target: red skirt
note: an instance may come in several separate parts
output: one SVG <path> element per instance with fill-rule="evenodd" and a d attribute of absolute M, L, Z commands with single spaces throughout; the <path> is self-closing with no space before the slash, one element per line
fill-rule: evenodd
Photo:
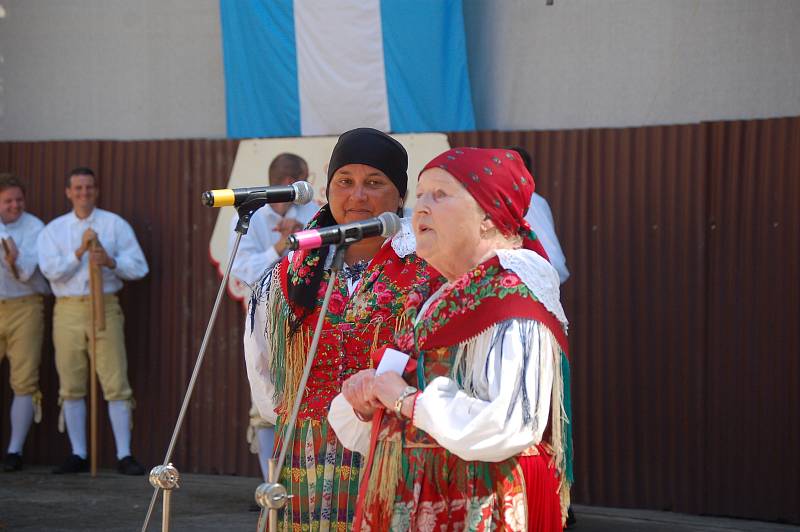
<path fill-rule="evenodd" d="M 563 528 L 560 500 L 558 492 L 559 480 L 556 469 L 549 464 L 550 458 L 539 445 L 539 454 L 537 455 L 519 457 L 519 464 L 523 472 L 525 482 L 528 511 L 528 532 L 560 532 Z"/>

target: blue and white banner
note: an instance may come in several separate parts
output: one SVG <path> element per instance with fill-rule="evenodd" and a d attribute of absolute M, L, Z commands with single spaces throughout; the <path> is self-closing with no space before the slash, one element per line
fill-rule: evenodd
<path fill-rule="evenodd" d="M 352 128 L 366 126 L 396 133 L 469 130 L 475 127 L 469 78 L 461 0 L 220 0 L 225 71 L 228 137 L 335 135 Z"/>

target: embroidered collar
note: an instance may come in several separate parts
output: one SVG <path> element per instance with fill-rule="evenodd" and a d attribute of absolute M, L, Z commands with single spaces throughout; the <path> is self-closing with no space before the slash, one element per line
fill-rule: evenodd
<path fill-rule="evenodd" d="M 341 276 L 351 281 L 356 281 L 361 279 L 369 264 L 369 261 L 365 260 L 360 260 L 351 266 L 345 264 L 341 272 Z"/>

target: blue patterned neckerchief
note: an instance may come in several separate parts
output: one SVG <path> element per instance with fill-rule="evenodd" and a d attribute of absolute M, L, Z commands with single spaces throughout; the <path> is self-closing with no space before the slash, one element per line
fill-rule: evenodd
<path fill-rule="evenodd" d="M 348 280 L 353 281 L 360 280 L 366 270 L 369 263 L 367 260 L 361 260 L 352 265 L 344 265 L 341 272 L 341 276 Z"/>

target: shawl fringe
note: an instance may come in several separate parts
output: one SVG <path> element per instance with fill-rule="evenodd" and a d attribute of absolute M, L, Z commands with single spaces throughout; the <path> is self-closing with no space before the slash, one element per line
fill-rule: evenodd
<path fill-rule="evenodd" d="M 279 282 L 272 282 L 269 288 L 266 322 L 268 329 L 266 333 L 269 340 L 272 355 L 270 359 L 270 377 L 274 385 L 274 394 L 273 398 L 279 405 L 293 405 L 296 397 L 298 385 L 301 380 L 312 335 L 306 327 L 301 327 L 295 335 L 290 334 L 291 329 L 290 318 L 291 308 L 285 298 Z"/>
<path fill-rule="evenodd" d="M 533 430 L 537 432 L 536 419 L 532 414 L 536 409 L 536 404 L 531 405 L 531 400 L 536 401 L 539 396 L 539 389 L 528 390 L 523 381 L 530 363 L 537 363 L 540 375 L 547 357 L 551 358 L 553 369 L 553 381 L 549 419 L 549 439 L 541 441 L 549 451 L 552 463 L 559 475 L 559 496 L 562 513 L 562 522 L 565 522 L 570 502 L 570 490 L 572 482 L 572 443 L 569 410 L 569 363 L 556 338 L 549 328 L 538 322 L 526 320 L 521 332 L 521 341 L 524 353 L 522 370 L 516 381 L 511 408 L 507 414 L 510 418 L 517 397 L 522 393 L 523 421 L 527 427 L 533 422 Z M 488 385 L 488 354 L 492 348 L 502 348 L 505 334 L 514 320 L 506 320 L 457 345 L 451 376 L 467 394 L 474 396 Z M 542 353 L 540 349 L 533 349 L 534 332 L 538 332 L 540 343 L 549 343 L 552 347 L 550 353 Z M 477 373 L 474 369 L 483 366 L 483 372 Z M 538 360 L 532 360 L 532 353 L 536 353 Z"/>

